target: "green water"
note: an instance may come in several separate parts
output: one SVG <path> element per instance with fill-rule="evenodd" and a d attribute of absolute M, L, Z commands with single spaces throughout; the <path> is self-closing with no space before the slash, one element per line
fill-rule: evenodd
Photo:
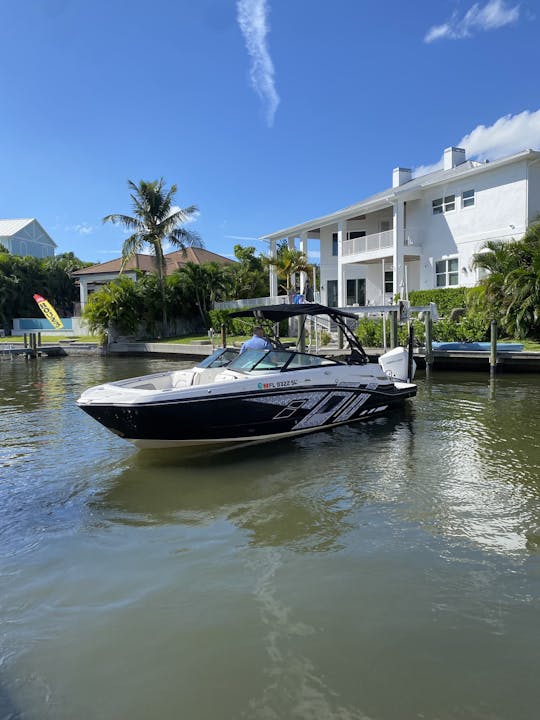
<path fill-rule="evenodd" d="M 420 376 L 418 397 L 392 417 L 235 452 L 187 459 L 176 452 L 139 452 L 94 422 L 73 404 L 82 389 L 103 381 L 179 366 L 175 361 L 68 358 L 0 362 L 0 621 L 0 719 L 5 720 L 287 719 L 326 720 L 492 719 L 529 720 L 538 717 L 540 622 L 540 376 L 501 376 L 490 386 L 487 374 L 435 374 L 430 383 Z"/>

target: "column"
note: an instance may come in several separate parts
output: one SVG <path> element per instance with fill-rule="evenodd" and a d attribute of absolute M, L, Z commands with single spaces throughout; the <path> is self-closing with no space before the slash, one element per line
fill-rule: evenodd
<path fill-rule="evenodd" d="M 293 295 L 296 291 L 296 274 L 291 272 L 290 279 L 290 286 L 291 292 Z M 295 240 L 295 236 L 287 237 L 288 249 L 291 250 L 296 250 Z"/>
<path fill-rule="evenodd" d="M 308 243 L 307 232 L 302 232 L 300 238 L 300 251 L 308 258 Z M 306 271 L 300 271 L 300 293 L 304 295 L 306 282 L 308 278 Z"/>
<path fill-rule="evenodd" d="M 269 265 L 269 293 L 271 297 L 276 297 L 278 294 L 278 281 L 277 270 L 275 265 Z M 274 239 L 270 239 L 270 259 L 275 260 L 277 256 L 277 241 Z"/>
<path fill-rule="evenodd" d="M 404 230 L 403 226 L 404 210 L 404 202 L 399 200 L 393 205 L 393 296 L 402 296 L 404 292 Z"/>
<path fill-rule="evenodd" d="M 347 228 L 348 222 L 345 220 L 338 223 L 338 230 L 337 234 L 338 244 L 338 274 L 337 278 L 338 284 L 338 307 L 346 307 L 346 285 L 344 277 L 344 269 L 343 256 L 342 252 L 343 248 L 343 242 L 347 237 Z"/>
<path fill-rule="evenodd" d="M 85 278 L 79 277 L 80 289 L 80 294 L 81 316 L 87 302 L 88 300 L 88 290 L 87 281 Z"/>

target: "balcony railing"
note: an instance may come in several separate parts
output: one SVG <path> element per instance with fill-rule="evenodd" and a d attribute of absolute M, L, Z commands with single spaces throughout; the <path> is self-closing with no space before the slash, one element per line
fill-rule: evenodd
<path fill-rule="evenodd" d="M 393 243 L 393 230 L 386 231 L 351 239 L 344 240 L 342 247 L 342 255 L 347 256 L 371 252 L 392 247 Z"/>
<path fill-rule="evenodd" d="M 348 256 L 372 252 L 393 247 L 393 229 L 386 231 L 372 234 L 357 238 L 349 239 L 343 241 L 342 252 L 342 256 Z M 420 233 L 419 229 L 406 228 L 403 232 L 403 241 L 405 246 L 421 246 Z"/>

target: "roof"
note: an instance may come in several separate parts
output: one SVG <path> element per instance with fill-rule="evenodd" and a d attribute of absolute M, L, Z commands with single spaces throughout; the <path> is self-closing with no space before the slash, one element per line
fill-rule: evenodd
<path fill-rule="evenodd" d="M 36 218 L 22 218 L 20 219 L 0 219 L 0 237 L 8 238 L 16 234 L 33 223 L 35 223 L 43 234 L 55 248 L 57 246 L 53 239 L 49 235 L 37 220 Z M 40 241 L 38 238 L 35 238 L 36 243 Z"/>
<path fill-rule="evenodd" d="M 420 192 L 432 186 L 442 185 L 467 175 L 473 175 L 491 170 L 505 165 L 524 160 L 535 160 L 540 158 L 540 152 L 530 149 L 494 161 L 481 163 L 469 160 L 447 170 L 441 169 L 415 178 L 397 187 L 392 187 L 371 196 L 359 202 L 329 214 L 261 236 L 263 240 L 278 239 L 306 232 L 359 215 L 390 205 L 397 199 L 412 199 L 411 195 L 418 197 Z"/>
<path fill-rule="evenodd" d="M 15 234 L 32 222 L 35 218 L 27 218 L 23 219 L 0 219 L 0 236 L 5 237 L 10 236 Z"/>
<path fill-rule="evenodd" d="M 216 262 L 222 265 L 233 264 L 235 261 L 210 251 L 200 248 L 187 247 L 185 251 L 178 250 L 165 255 L 166 265 L 166 274 L 170 275 L 189 261 L 199 265 L 210 262 Z M 72 273 L 73 276 L 104 274 L 119 275 L 122 264 L 122 257 L 78 270 Z M 136 254 L 124 265 L 124 272 L 138 270 L 145 272 L 155 272 L 155 259 L 153 255 L 143 254 Z"/>

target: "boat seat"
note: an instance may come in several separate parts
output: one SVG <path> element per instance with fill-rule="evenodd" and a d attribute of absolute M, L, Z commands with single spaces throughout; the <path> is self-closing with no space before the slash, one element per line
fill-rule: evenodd
<path fill-rule="evenodd" d="M 172 387 L 175 388 L 187 387 L 191 386 L 194 382 L 195 370 L 183 370 L 181 371 L 175 371 L 172 376 Z"/>

